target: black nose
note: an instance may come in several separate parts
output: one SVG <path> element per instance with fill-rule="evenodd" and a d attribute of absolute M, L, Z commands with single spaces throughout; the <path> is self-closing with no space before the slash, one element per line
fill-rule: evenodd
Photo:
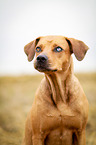
<path fill-rule="evenodd" d="M 48 59 L 49 58 L 45 55 L 39 55 L 37 58 L 37 62 L 45 63 Z"/>

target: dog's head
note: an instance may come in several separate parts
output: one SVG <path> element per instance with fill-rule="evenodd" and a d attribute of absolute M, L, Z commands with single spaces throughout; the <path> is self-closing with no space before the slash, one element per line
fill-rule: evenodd
<path fill-rule="evenodd" d="M 88 45 L 87 47 L 83 42 L 72 38 L 68 38 L 61 36 L 46 36 L 44 37 L 40 37 L 33 41 L 27 44 L 24 48 L 26 54 L 27 54 L 29 62 L 30 61 L 32 61 L 34 57 L 35 53 L 36 54 L 36 58 L 34 62 L 34 66 L 38 71 L 47 73 L 48 72 L 62 71 L 62 70 L 64 71 L 69 67 L 70 63 L 71 54 L 74 53 L 77 59 L 77 60 L 81 61 L 84 57 L 88 49 Z"/>

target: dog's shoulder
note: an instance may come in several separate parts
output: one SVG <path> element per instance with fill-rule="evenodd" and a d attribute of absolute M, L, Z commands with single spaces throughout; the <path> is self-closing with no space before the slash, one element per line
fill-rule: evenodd
<path fill-rule="evenodd" d="M 41 82 L 37 90 L 35 95 L 37 99 L 38 98 L 40 97 L 41 98 L 45 97 L 44 98 L 49 96 L 51 93 L 51 92 L 48 82 L 47 82 L 45 77 L 44 77 Z"/>
<path fill-rule="evenodd" d="M 70 87 L 74 92 L 75 93 L 77 94 L 81 92 L 81 93 L 85 93 L 84 92 L 80 83 L 78 79 L 75 75 L 72 75 L 72 80 L 71 78 L 72 82 L 71 80 L 71 86 Z"/>
<path fill-rule="evenodd" d="M 75 76 L 73 76 L 72 80 L 72 84 L 70 88 L 73 96 L 75 97 L 73 97 L 74 99 L 73 107 L 74 109 L 76 105 L 76 109 L 78 113 L 79 111 L 84 114 L 86 114 L 82 116 L 86 118 L 88 117 L 86 117 L 87 115 L 88 110 L 87 112 L 88 108 L 88 101 L 86 96 L 80 83 L 77 77 Z"/>

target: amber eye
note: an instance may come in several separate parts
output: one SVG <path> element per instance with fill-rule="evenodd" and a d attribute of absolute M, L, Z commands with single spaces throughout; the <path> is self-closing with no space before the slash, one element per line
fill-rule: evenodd
<path fill-rule="evenodd" d="M 36 52 L 41 52 L 41 48 L 40 47 L 36 47 Z"/>
<path fill-rule="evenodd" d="M 63 49 L 62 48 L 58 46 L 59 47 L 57 47 L 52 51 L 57 52 L 61 52 Z"/>

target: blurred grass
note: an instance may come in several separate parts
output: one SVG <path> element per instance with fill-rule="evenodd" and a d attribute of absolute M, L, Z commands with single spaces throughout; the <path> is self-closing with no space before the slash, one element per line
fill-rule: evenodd
<path fill-rule="evenodd" d="M 30 76 L 10 77 L 0 77 L 0 145 L 20 145 L 22 141 L 24 133 L 24 126 L 27 115 L 32 105 L 32 104 L 36 90 L 38 87 L 43 76 L 42 75 L 38 76 L 40 75 L 36 76 Z M 93 74 L 76 74 L 81 84 L 88 99 L 90 108 L 89 109 L 89 117 L 87 126 L 86 131 L 87 145 L 96 145 L 96 73 L 91 73 Z"/>

